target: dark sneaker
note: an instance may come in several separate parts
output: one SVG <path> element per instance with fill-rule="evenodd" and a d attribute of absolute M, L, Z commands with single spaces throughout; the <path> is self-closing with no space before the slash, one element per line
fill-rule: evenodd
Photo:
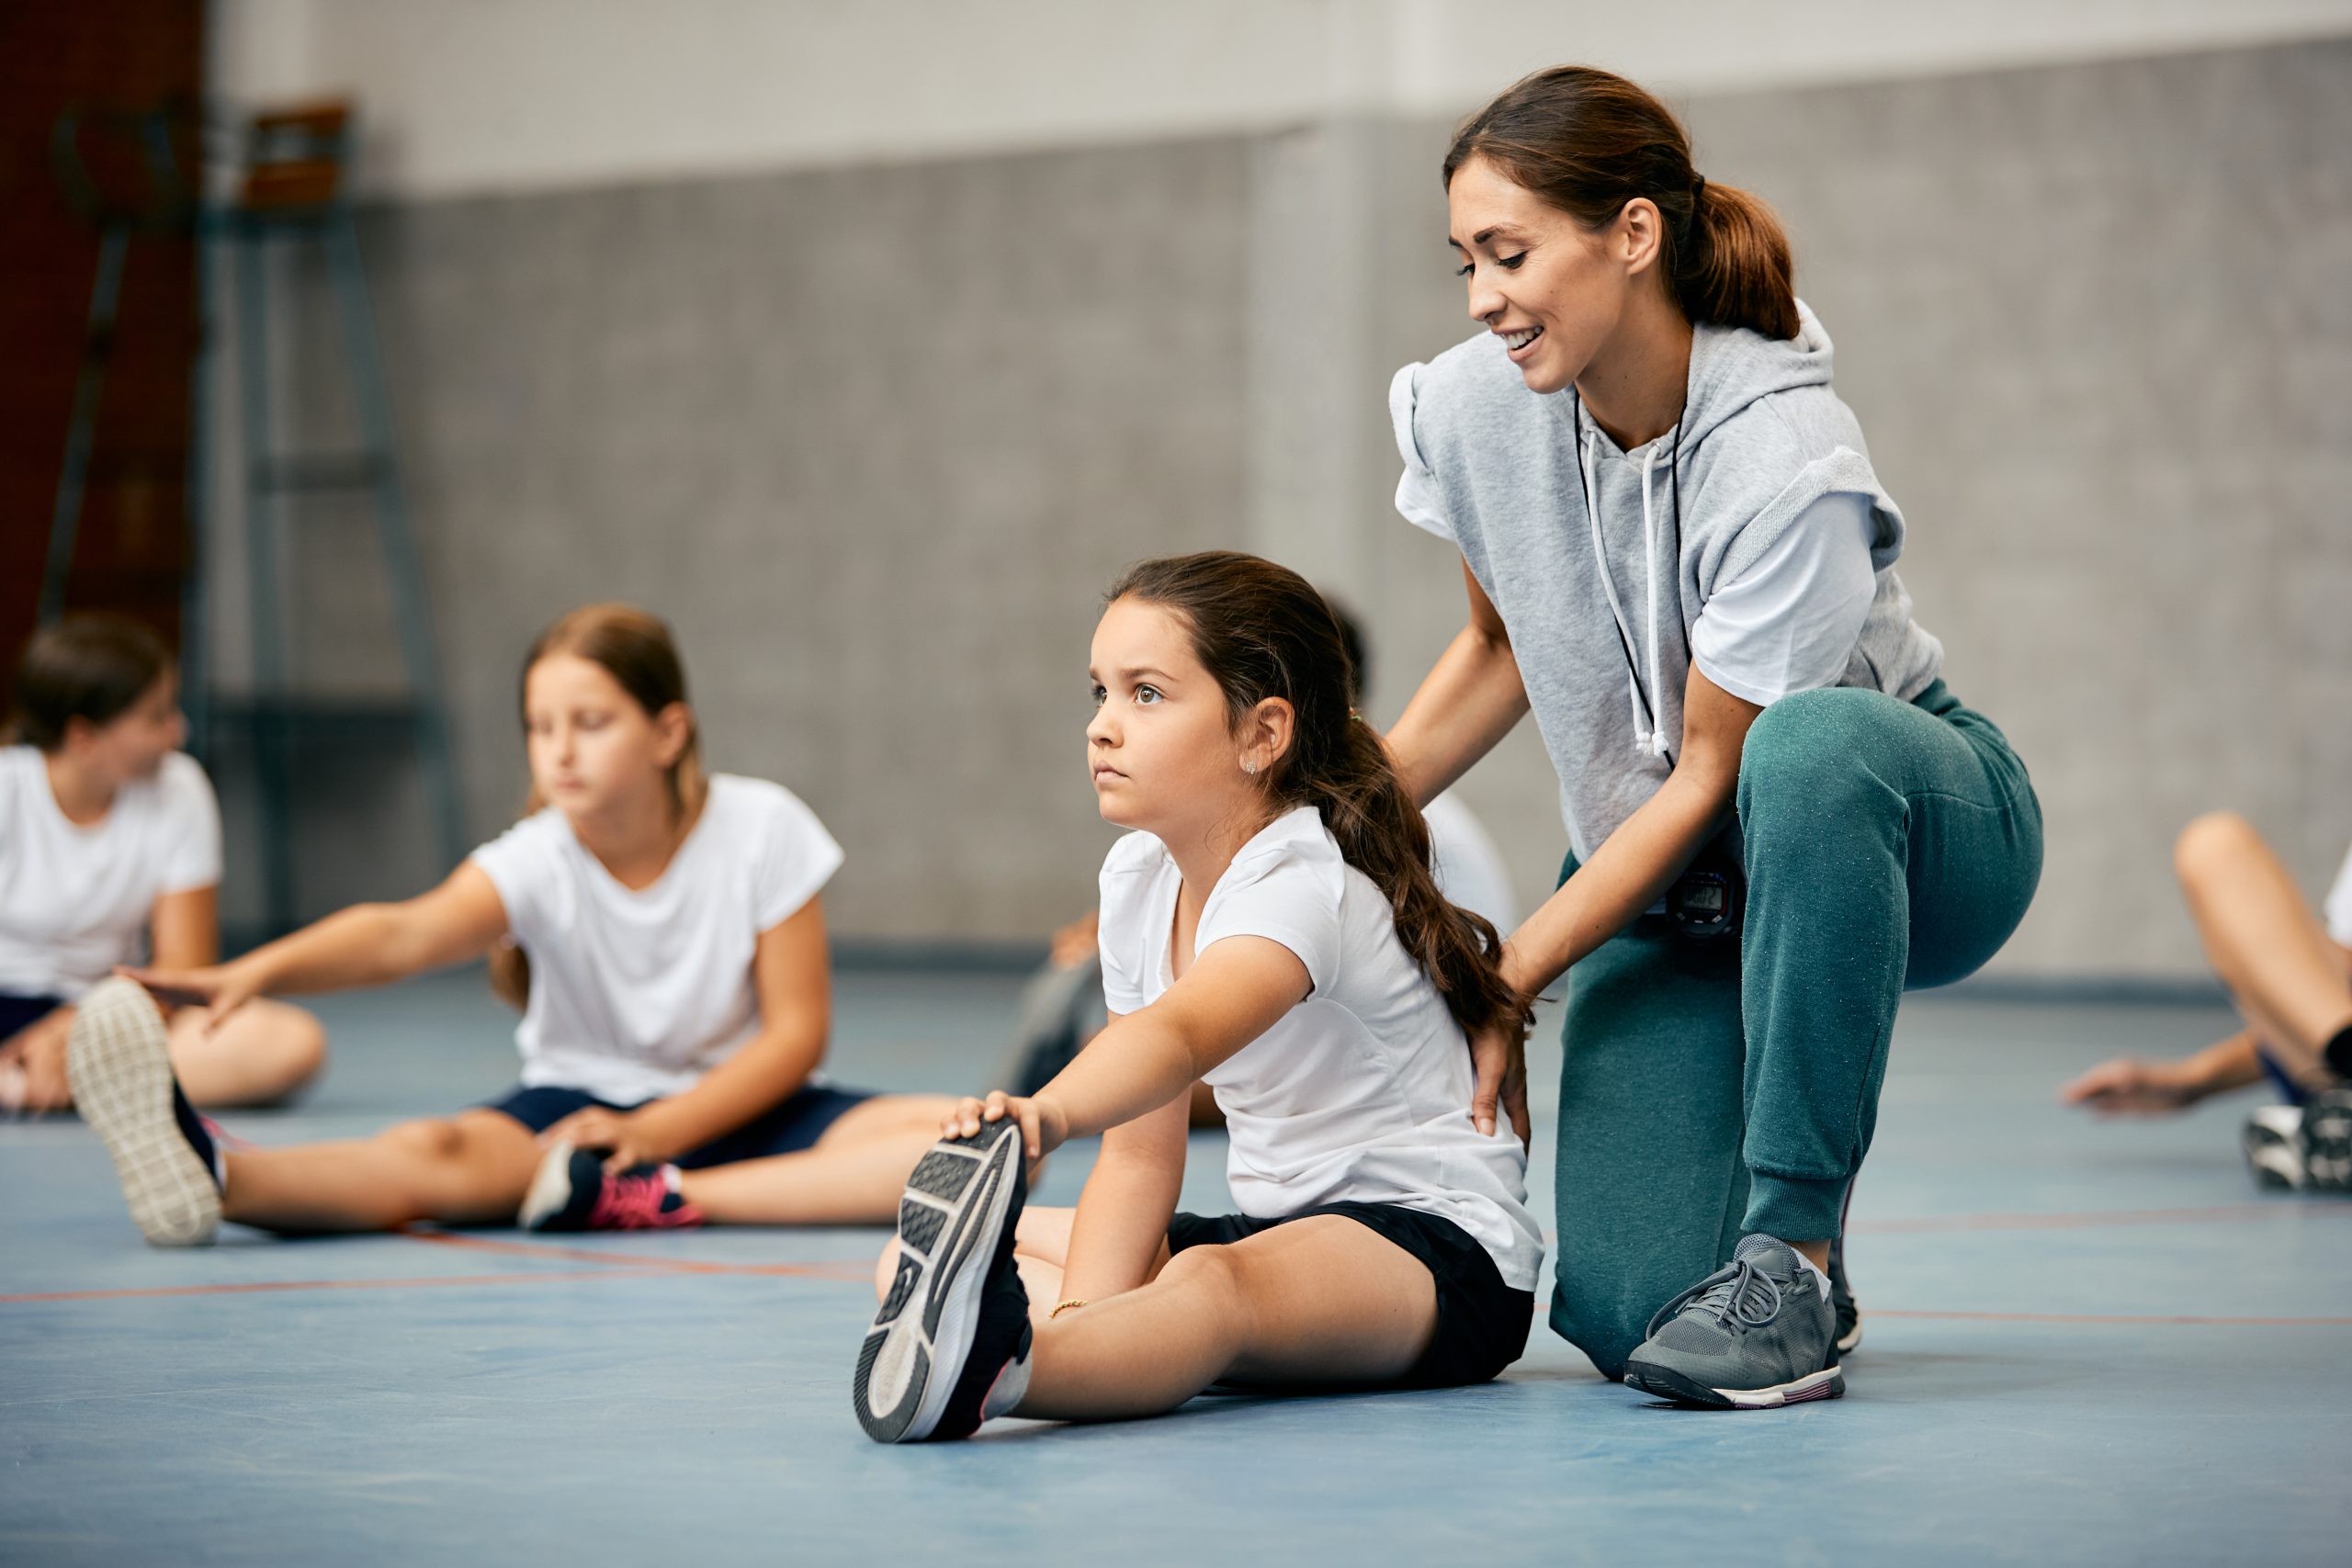
<path fill-rule="evenodd" d="M 169 1063 L 166 1024 L 146 990 L 127 979 L 112 978 L 95 986 L 79 999 L 69 1038 L 66 1067 L 75 1108 L 109 1150 L 131 1218 L 151 1246 L 198 1247 L 212 1241 L 221 1216 L 221 1168 L 217 1144 L 181 1093 Z"/>
<path fill-rule="evenodd" d="M 1845 1270 L 1842 1235 L 1831 1243 L 1826 1272 L 1830 1283 L 1830 1303 L 1834 1318 L 1834 1345 L 1841 1359 L 1858 1348 L 1862 1337 L 1859 1308 Z"/>
<path fill-rule="evenodd" d="M 2299 1190 L 2306 1181 L 2302 1146 L 2304 1108 L 2296 1105 L 2278 1103 L 2261 1106 L 2250 1114 L 2242 1129 L 2241 1146 L 2250 1172 L 2260 1188 Z"/>
<path fill-rule="evenodd" d="M 2352 1190 L 2352 1090 L 2335 1089 L 2312 1096 L 2302 1109 L 2298 1142 L 2306 1187 L 2314 1190 L 2341 1193 Z"/>
<path fill-rule="evenodd" d="M 641 1166 L 617 1175 L 607 1172 L 599 1155 L 559 1141 L 542 1161 L 518 1214 L 518 1224 L 530 1231 L 579 1231 L 692 1228 L 705 1224 L 705 1214 L 685 1201 L 678 1188 L 679 1172 L 673 1165 Z"/>
<path fill-rule="evenodd" d="M 1024 1196 L 1022 1134 L 1009 1119 L 984 1125 L 977 1135 L 937 1142 L 911 1173 L 899 1212 L 897 1273 L 859 1353 L 853 1386 L 856 1414 L 866 1433 L 877 1442 L 901 1442 L 967 1437 L 987 1418 L 1012 1408 L 1027 1386 L 1031 1340 L 1027 1297 L 1013 1262 L 1014 1235 Z"/>
<path fill-rule="evenodd" d="M 1768 1235 L 1748 1235 L 1738 1244 L 1733 1262 L 1668 1302 L 1650 1322 L 1647 1339 L 1629 1358 L 1624 1382 L 1675 1403 L 1718 1408 L 1771 1407 L 1842 1395 L 1845 1386 L 1833 1342 L 1835 1316 L 1806 1264 L 1788 1246 Z"/>

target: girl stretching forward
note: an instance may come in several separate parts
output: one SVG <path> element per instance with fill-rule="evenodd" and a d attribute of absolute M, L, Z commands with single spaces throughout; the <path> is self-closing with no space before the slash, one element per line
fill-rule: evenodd
<path fill-rule="evenodd" d="M 1498 976 L 1495 929 L 1442 899 L 1431 877 L 1427 828 L 1397 784 L 1379 737 L 1350 712 L 1348 663 L 1329 608 L 1297 574 L 1250 556 L 1216 552 L 1145 563 L 1117 583 L 1094 637 L 1089 762 L 1102 817 L 1128 829 L 1102 870 L 1100 941 L 1110 1024 L 1035 1097 L 963 1100 L 910 1179 L 877 1284 L 884 1301 L 855 1366 L 854 1404 L 867 1433 L 882 1442 L 963 1437 L 993 1415 L 1092 1420 L 1163 1413 L 1222 1379 L 1280 1386 L 1441 1387 L 1488 1381 L 1524 1350 L 1543 1242 L 1523 1201 L 1524 1148 L 1508 1128 L 1482 1134 L 1469 1114 L 1475 1079 L 1464 1032 L 1517 1022 L 1520 1004 Z M 1216 1219 L 1175 1213 L 1193 1081 L 1209 1083 L 1230 1128 L 1229 1183 L 1243 1213 Z M 1071 1137 L 1099 1132 L 1102 1150 L 1076 1211 L 1023 1211 L 1023 1166 Z"/>
<path fill-rule="evenodd" d="M 842 852 L 807 807 L 777 784 L 703 772 L 682 666 L 664 623 L 628 606 L 595 604 L 570 613 L 537 638 L 524 666 L 522 711 L 537 809 L 425 895 L 401 904 L 354 907 L 222 966 L 133 974 L 159 994 L 207 1002 L 217 1023 L 256 995 L 377 985 L 490 953 L 503 991 L 528 998 L 518 1033 L 523 1084 L 500 1100 L 442 1119 L 405 1122 L 368 1140 L 248 1151 L 221 1150 L 187 1108 L 165 1054 L 163 1023 L 146 992 L 124 979 L 93 988 L 76 1018 L 67 1059 L 77 1102 L 113 1156 L 134 1221 L 154 1246 L 201 1245 L 222 1218 L 282 1233 L 374 1230 L 419 1220 L 487 1224 L 524 1218 L 544 1228 L 639 1228 L 686 1224 L 728 1213 L 727 1174 L 700 1168 L 762 1156 L 783 1156 L 801 1181 L 763 1181 L 763 1217 L 776 1223 L 874 1223 L 888 1215 L 899 1187 L 952 1104 L 944 1098 L 871 1098 L 812 1083 L 830 1027 L 827 950 L 819 895 Z"/>

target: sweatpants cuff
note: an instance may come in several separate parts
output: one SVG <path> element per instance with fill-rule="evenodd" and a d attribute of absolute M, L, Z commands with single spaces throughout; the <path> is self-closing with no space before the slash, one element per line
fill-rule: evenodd
<path fill-rule="evenodd" d="M 1743 1225 L 1744 1233 L 1768 1235 L 1784 1241 L 1826 1241 L 1838 1235 L 1844 1200 L 1850 1178 L 1818 1179 L 1780 1175 L 1751 1169 L 1747 1206 Z"/>

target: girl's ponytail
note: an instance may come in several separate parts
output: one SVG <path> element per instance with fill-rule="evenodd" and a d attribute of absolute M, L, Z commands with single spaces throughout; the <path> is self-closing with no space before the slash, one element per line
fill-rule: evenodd
<path fill-rule="evenodd" d="M 1216 551 L 1144 562 L 1127 571 L 1106 597 L 1113 602 L 1130 596 L 1170 610 L 1188 623 L 1196 656 L 1219 684 L 1235 722 L 1270 697 L 1288 702 L 1295 716 L 1292 744 L 1264 777 L 1273 805 L 1315 805 L 1348 863 L 1363 874 L 1387 897 L 1398 939 L 1441 994 L 1451 1014 L 1468 1034 L 1519 1018 L 1522 1003 L 1499 972 L 1502 939 L 1488 920 L 1447 902 L 1435 883 L 1427 824 L 1404 790 L 1381 736 L 1352 712 L 1351 662 L 1339 623 L 1323 597 L 1297 573 L 1252 555 Z"/>

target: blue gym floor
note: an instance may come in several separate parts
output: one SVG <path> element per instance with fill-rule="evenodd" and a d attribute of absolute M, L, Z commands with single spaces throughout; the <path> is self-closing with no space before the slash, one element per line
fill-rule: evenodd
<path fill-rule="evenodd" d="M 1867 1324 L 1845 1399 L 1772 1414 L 1673 1412 L 1605 1382 L 1544 1328 L 1505 1380 L 1474 1391 L 1290 1401 L 1204 1397 L 1167 1419 L 1094 1428 L 1003 1424 L 975 1442 L 894 1450 L 864 1439 L 847 1396 L 880 1230 L 593 1236 L 553 1246 L 509 1231 L 284 1242 L 232 1228 L 212 1249 L 162 1254 L 141 1245 L 120 1208 L 101 1146 L 70 1119 L 1 1126 L 0 1412 L 0 1562 L 2347 1562 L 2346 1460 L 2352 1439 L 2352 1204 L 2256 1193 L 2234 1151 L 2243 1097 L 2174 1122 L 2098 1125 L 2055 1106 L 2053 1086 L 2109 1054 L 2180 1052 L 2232 1027 L 2218 1009 L 2028 1006 L 1930 996 L 1903 1014 L 1874 1152 L 1855 1201 L 1849 1263 Z M 510 1019 L 463 975 L 322 1003 L 336 1049 L 327 1077 L 297 1110 L 224 1118 L 232 1132 L 263 1144 L 348 1135 L 493 1094 L 511 1078 Z M 881 1089 L 977 1089 L 997 1071 L 1018 987 L 1000 976 L 851 973 L 841 981 L 835 1076 Z M 1538 1053 L 1536 1204 L 1548 1217 L 1552 1045 Z M 1197 1137 L 1187 1206 L 1224 1207 L 1221 1140 Z M 1040 1201 L 1070 1201 L 1090 1155 L 1082 1145 L 1055 1162 Z"/>

